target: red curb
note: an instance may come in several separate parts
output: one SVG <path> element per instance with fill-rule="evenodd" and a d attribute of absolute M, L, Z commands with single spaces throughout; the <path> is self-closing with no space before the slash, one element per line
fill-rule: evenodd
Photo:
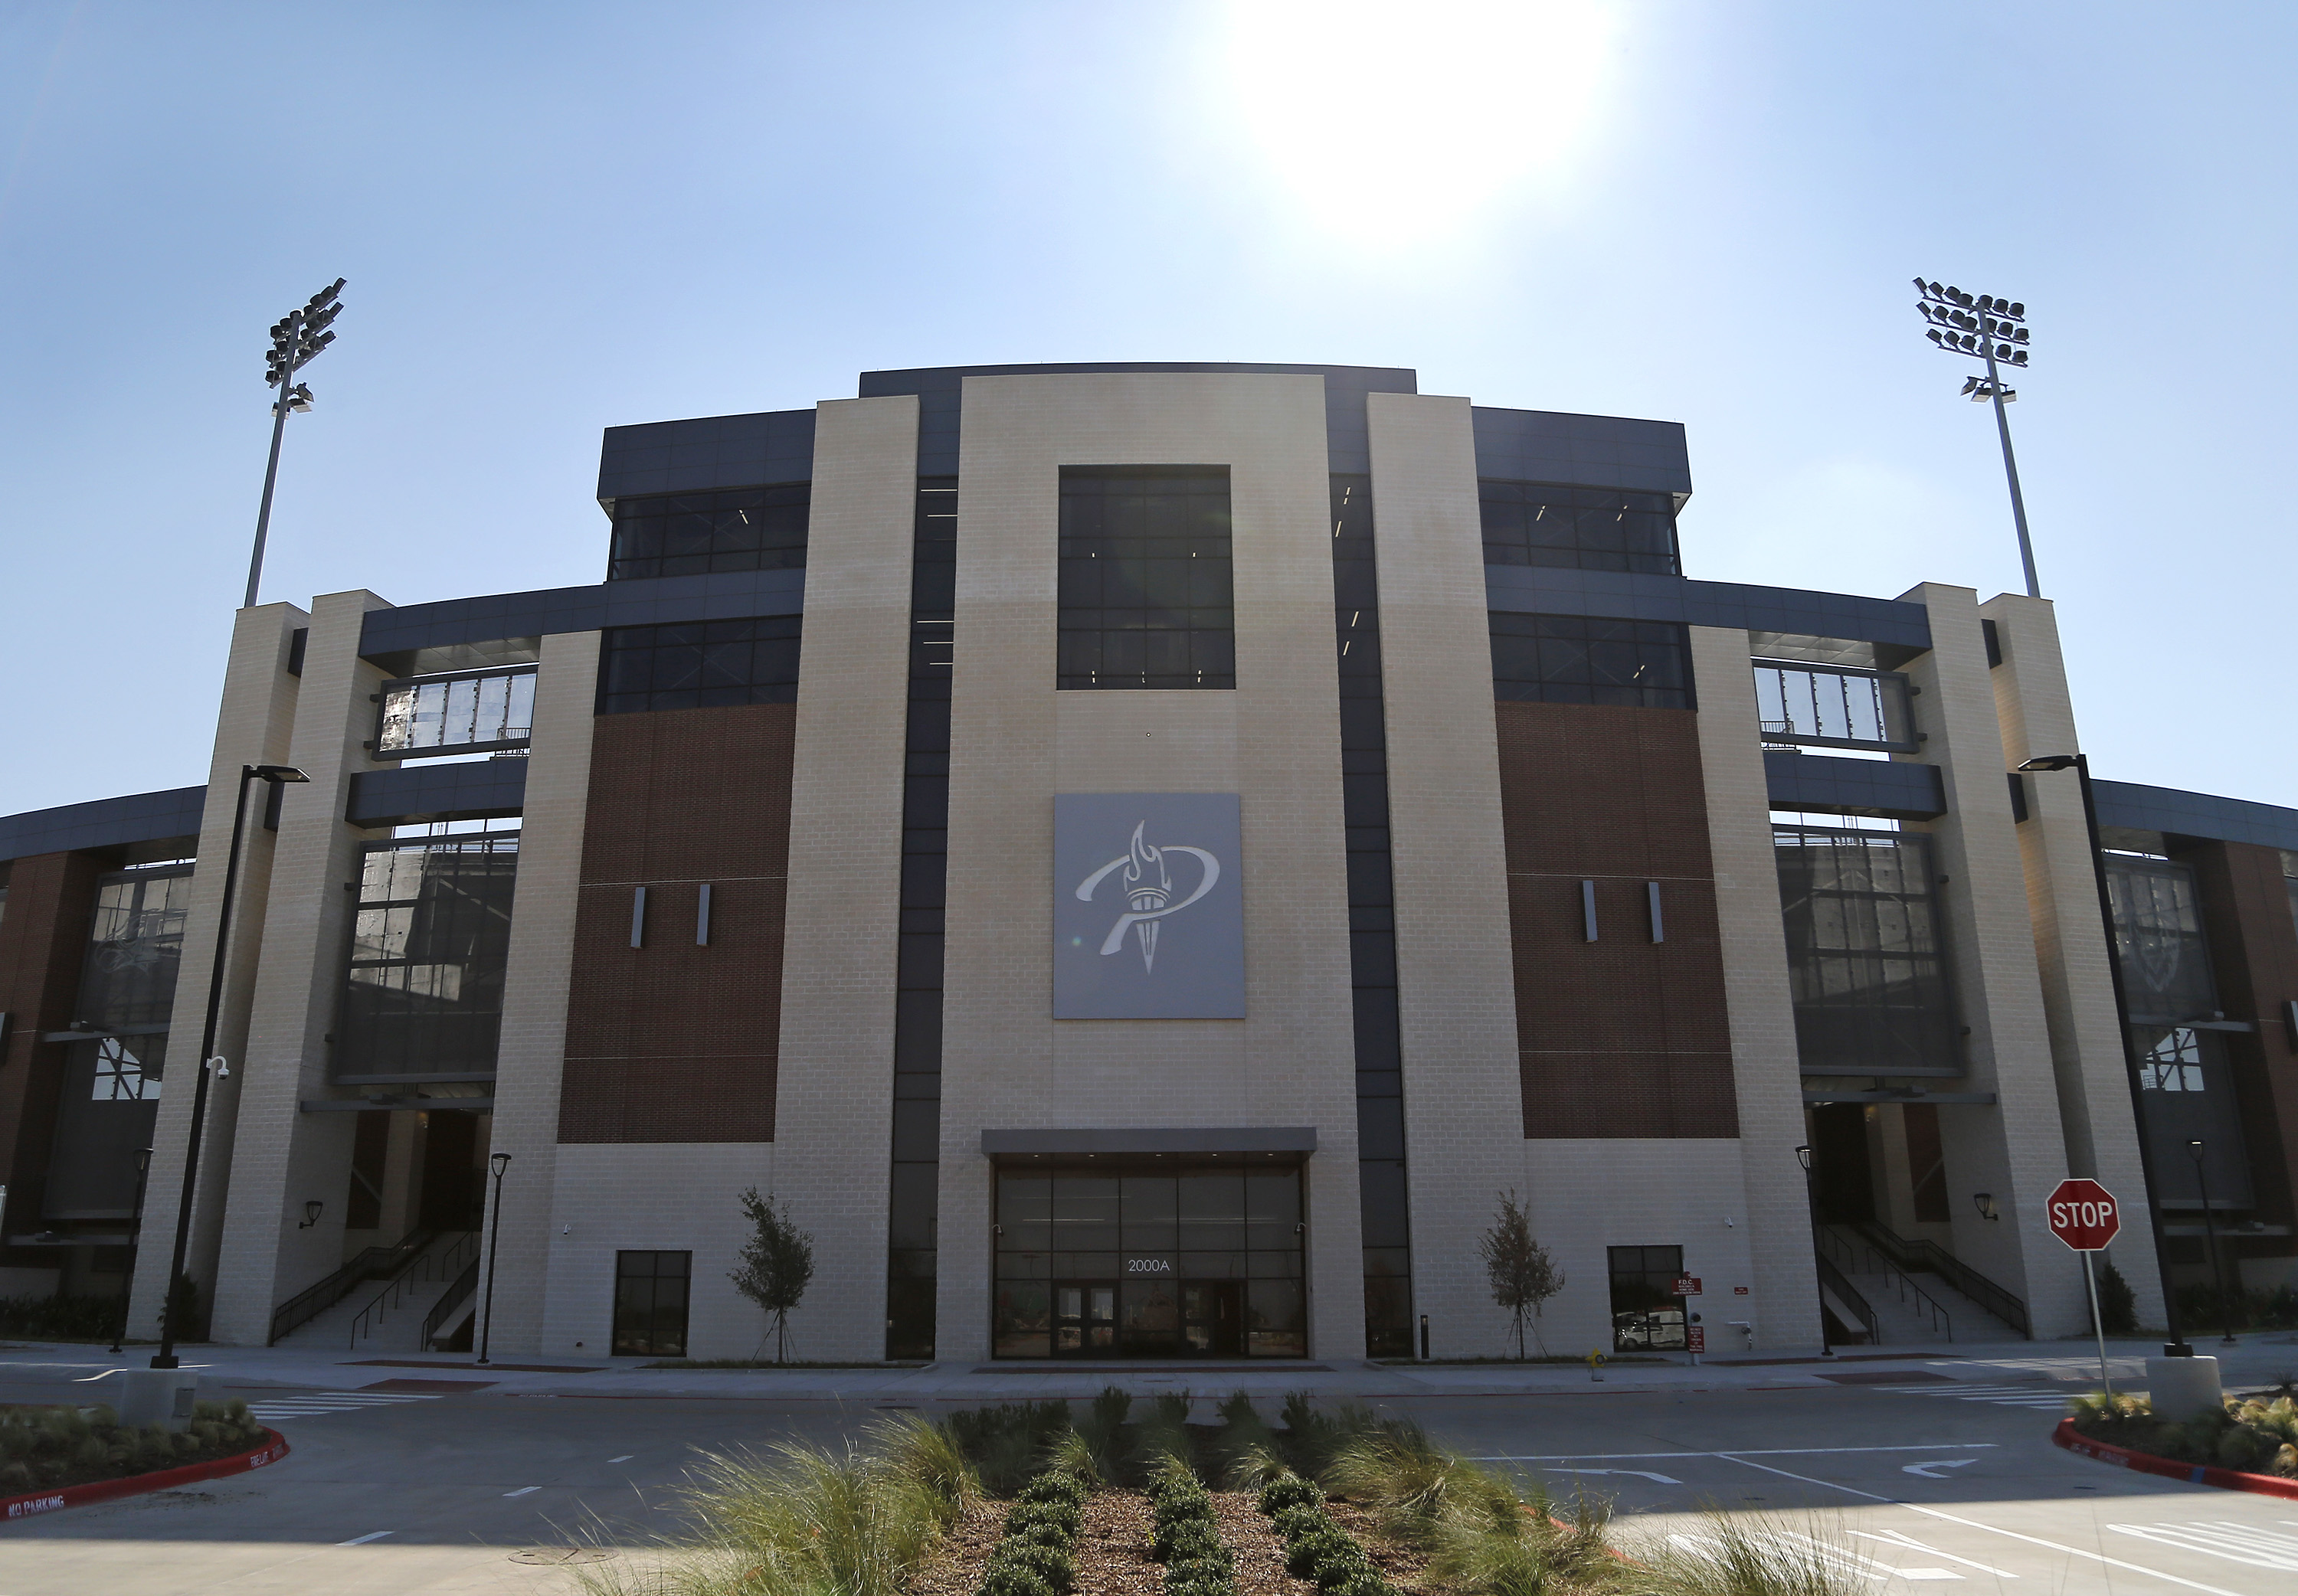
<path fill-rule="evenodd" d="M 164 1470 L 0 1499 L 0 1520 L 14 1520 L 73 1507 L 163 1490 L 264 1468 L 285 1458 L 290 1450 L 283 1436 L 267 1428 L 264 1432 L 269 1438 L 265 1445 L 243 1454 Z"/>
<path fill-rule="evenodd" d="M 2135 1471 L 2193 1483 L 2298 1501 L 2298 1481 L 2165 1459 L 2083 1437 L 2076 1431 L 2072 1418 L 2062 1419 L 2052 1434 L 2053 1443 L 2080 1455 Z"/>

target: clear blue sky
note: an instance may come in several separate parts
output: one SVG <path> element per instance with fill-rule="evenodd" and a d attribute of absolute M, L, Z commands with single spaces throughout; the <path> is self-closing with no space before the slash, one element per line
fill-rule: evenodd
<path fill-rule="evenodd" d="M 1916 272 L 2029 302 L 2038 361 L 2012 411 L 2046 594 L 2059 600 L 2085 741 L 2106 775 L 2298 804 L 2291 710 L 2292 140 L 2286 118 L 2298 11 L 2286 4 L 0 4 L 1 611 L 0 813 L 203 780 L 225 639 L 242 584 L 269 431 L 260 360 L 269 323 L 337 275 L 349 278 L 338 344 L 307 373 L 320 408 L 290 424 L 266 598 L 368 587 L 397 603 L 599 579 L 607 525 L 591 496 L 602 426 L 812 404 L 871 368 L 1071 360 L 1221 360 L 1411 365 L 1430 393 L 1686 422 L 1697 491 L 1681 525 L 1690 575 L 1891 595 L 1921 580 L 2015 590 L 2020 573 L 1988 412 L 1955 398 L 1964 368 L 1922 342 L 1909 282 Z"/>

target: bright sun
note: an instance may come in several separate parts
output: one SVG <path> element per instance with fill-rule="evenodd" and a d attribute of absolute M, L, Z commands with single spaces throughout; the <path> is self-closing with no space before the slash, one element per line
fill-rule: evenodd
<path fill-rule="evenodd" d="M 1609 5 L 1578 0 L 1233 0 L 1228 21 L 1222 93 L 1284 186 L 1310 210 L 1353 230 L 1452 229 L 1529 178 L 1552 171 L 1583 128 L 1600 87 L 1614 20 Z"/>

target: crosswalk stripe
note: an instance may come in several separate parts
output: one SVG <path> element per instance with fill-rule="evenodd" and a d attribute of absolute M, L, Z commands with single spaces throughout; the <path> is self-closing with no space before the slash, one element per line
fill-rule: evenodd
<path fill-rule="evenodd" d="M 326 1392 L 252 1402 L 248 1410 L 253 1416 L 264 1419 L 320 1416 L 408 1402 L 441 1400 L 442 1393 Z"/>

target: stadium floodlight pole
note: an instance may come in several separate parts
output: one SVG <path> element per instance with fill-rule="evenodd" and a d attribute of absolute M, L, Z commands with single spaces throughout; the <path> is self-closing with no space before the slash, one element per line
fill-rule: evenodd
<path fill-rule="evenodd" d="M 275 421 L 244 600 L 243 608 L 253 608 L 257 600 L 285 419 L 290 411 L 309 411 L 314 398 L 308 387 L 293 381 L 297 372 L 322 351 L 337 335 L 327 327 L 343 309 L 336 297 L 345 284 L 340 277 L 271 327 L 272 346 L 268 354 L 267 384 L 281 390 L 272 407 Z"/>
<path fill-rule="evenodd" d="M 214 1053 L 224 988 L 234 890 L 242 848 L 249 786 L 256 779 L 272 784 L 309 782 L 308 773 L 291 765 L 242 765 L 236 790 L 233 831 L 222 881 L 217 932 L 199 1060 L 197 1063 L 171 1261 L 163 1288 L 160 1351 L 150 1360 L 153 1369 L 178 1369 L 174 1347 L 184 1327 L 178 1322 L 181 1304 L 178 1284 L 185 1272 L 196 1190 L 202 1140 L 211 1077 L 228 1074 L 227 1062 Z"/>
<path fill-rule="evenodd" d="M 1993 401 L 2029 597 L 2040 599 L 2041 595 L 2005 406 L 2018 396 L 2002 382 L 2002 365 L 2021 368 L 2028 367 L 2029 336 L 2023 303 L 1989 295 L 1973 295 L 1957 287 L 1916 277 L 1914 282 L 1922 296 L 1917 308 L 1930 324 L 1926 335 L 1937 348 L 1984 362 L 1986 376 L 1967 378 L 1961 393 L 1974 402 Z"/>

